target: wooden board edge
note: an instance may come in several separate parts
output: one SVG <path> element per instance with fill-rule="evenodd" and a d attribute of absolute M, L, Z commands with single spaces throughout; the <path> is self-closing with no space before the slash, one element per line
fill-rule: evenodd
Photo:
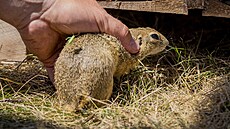
<path fill-rule="evenodd" d="M 188 14 L 188 10 L 186 0 L 163 0 L 159 1 L 98 1 L 98 2 L 103 8 L 112 9 L 129 10 L 139 11 L 154 12 L 167 13 L 182 14 L 186 15 Z"/>

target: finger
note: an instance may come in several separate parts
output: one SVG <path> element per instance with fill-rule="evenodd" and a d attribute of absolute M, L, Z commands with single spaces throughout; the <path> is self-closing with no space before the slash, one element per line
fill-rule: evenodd
<path fill-rule="evenodd" d="M 112 35 L 118 38 L 121 42 L 121 43 L 127 51 L 133 54 L 138 53 L 140 48 L 139 44 L 136 43 L 132 37 L 129 30 L 127 26 L 125 25 L 120 21 L 116 19 L 110 15 L 108 14 L 105 18 L 107 19 L 104 19 L 104 23 L 102 24 L 103 26 L 98 28 L 104 29 L 103 30 L 104 32 Z"/>
<path fill-rule="evenodd" d="M 53 56 L 57 54 L 58 48 L 60 48 L 61 47 L 59 42 L 60 38 L 59 34 L 51 29 L 49 27 L 47 23 L 40 20 L 33 20 L 28 26 L 22 30 L 19 30 L 19 31 L 26 46 L 28 50 L 38 57 L 40 61 L 42 61 L 43 62 L 45 66 L 52 66 L 54 62 Z M 52 62 L 51 60 L 52 58 Z"/>

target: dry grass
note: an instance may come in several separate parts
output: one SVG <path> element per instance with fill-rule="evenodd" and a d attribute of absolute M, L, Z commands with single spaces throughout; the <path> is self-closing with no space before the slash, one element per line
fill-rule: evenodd
<path fill-rule="evenodd" d="M 115 83 L 114 93 L 110 100 L 111 104 L 107 105 L 106 107 L 86 110 L 79 113 L 73 113 L 62 110 L 55 101 L 55 89 L 50 83 L 44 70 L 35 57 L 22 63 L 19 67 L 19 63 L 11 64 L 0 64 L 0 71 L 0 128 L 164 128 L 168 129 L 175 128 L 225 128 L 229 127 L 230 119 L 230 58 L 217 58 L 210 55 L 195 57 L 195 55 L 185 53 L 184 49 L 180 49 L 171 47 L 167 52 L 161 54 L 156 57 L 150 57 L 143 61 L 143 64 L 138 67 L 138 69 L 123 77 Z"/>

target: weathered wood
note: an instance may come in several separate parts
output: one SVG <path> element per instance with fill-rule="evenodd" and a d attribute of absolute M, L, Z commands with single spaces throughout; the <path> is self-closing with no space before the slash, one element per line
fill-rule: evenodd
<path fill-rule="evenodd" d="M 141 11 L 156 12 L 169 13 L 184 14 L 188 14 L 188 12 L 186 0 L 154 0 L 152 1 L 98 1 L 98 2 L 102 7 L 112 9 L 130 10 Z"/>
<path fill-rule="evenodd" d="M 149 1 L 145 0 L 128 0 L 130 1 L 124 0 L 118 0 L 120 1 L 114 0 L 98 0 L 98 2 L 102 7 L 110 9 L 130 10 L 140 11 L 155 12 L 168 13 L 183 14 L 187 15 L 188 14 L 188 10 L 196 9 L 200 9 L 203 11 L 202 14 L 204 16 L 208 16 L 223 17 L 230 18 L 230 6 L 221 2 L 219 1 L 221 0 L 153 0 Z"/>
<path fill-rule="evenodd" d="M 204 6 L 205 0 L 187 0 L 188 9 L 204 9 Z"/>
<path fill-rule="evenodd" d="M 221 2 L 218 0 L 210 0 L 206 2 L 205 3 L 205 8 L 202 13 L 203 16 L 208 16 L 223 17 L 230 18 L 230 6 Z"/>
<path fill-rule="evenodd" d="M 26 54 L 26 49 L 24 43 L 23 43 L 19 34 L 16 29 L 12 26 L 6 23 L 1 20 L 0 21 L 0 61 L 21 61 L 25 58 Z"/>

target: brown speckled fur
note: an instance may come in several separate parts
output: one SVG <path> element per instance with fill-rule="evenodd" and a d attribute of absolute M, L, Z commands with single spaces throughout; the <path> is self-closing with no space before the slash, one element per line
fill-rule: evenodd
<path fill-rule="evenodd" d="M 113 85 L 113 77 L 119 77 L 124 74 L 128 73 L 130 69 L 134 68 L 138 64 L 138 60 L 142 60 L 145 56 L 156 54 L 160 52 L 165 49 L 168 44 L 168 40 L 161 34 L 155 30 L 151 28 L 135 28 L 130 30 L 132 35 L 137 43 L 141 43 L 140 48 L 140 52 L 136 55 L 132 55 L 125 50 L 121 45 L 119 41 L 114 37 L 110 36 L 106 34 L 84 34 L 80 36 L 76 37 L 72 43 L 66 45 L 62 51 L 56 63 L 55 68 L 55 86 L 57 90 L 57 94 L 60 101 L 65 108 L 69 110 L 77 110 L 82 108 L 87 105 L 90 100 L 87 96 L 100 100 L 108 100 L 112 93 Z M 150 36 L 152 34 L 158 34 L 159 40 L 155 39 Z"/>

